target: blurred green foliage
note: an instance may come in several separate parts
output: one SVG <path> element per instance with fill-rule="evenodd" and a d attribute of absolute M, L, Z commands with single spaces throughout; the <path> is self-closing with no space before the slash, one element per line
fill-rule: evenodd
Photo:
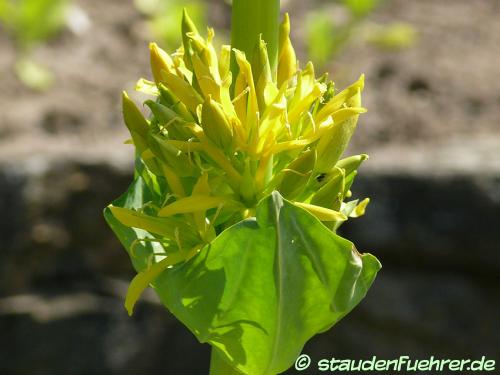
<path fill-rule="evenodd" d="M 309 12 L 306 18 L 305 31 L 306 42 L 310 58 L 317 63 L 320 67 L 324 66 L 344 48 L 352 40 L 354 35 L 361 35 L 365 41 L 385 50 L 407 48 L 415 43 L 417 36 L 417 32 L 412 25 L 399 22 L 387 25 L 374 24 L 368 21 L 369 18 L 378 7 L 389 0 L 326 0 L 323 5 Z"/>
<path fill-rule="evenodd" d="M 353 16 L 358 17 L 363 17 L 367 16 L 374 11 L 381 1 L 382 0 L 342 0 L 342 2 L 349 10 Z"/>
<path fill-rule="evenodd" d="M 66 14 L 70 1 L 68 0 L 0 0 L 0 23 L 3 29 L 11 35 L 15 42 L 18 53 L 14 69 L 19 80 L 27 86 L 33 89 L 42 91 L 48 89 L 53 81 L 53 75 L 48 69 L 37 63 L 31 57 L 31 52 L 32 48 L 52 37 L 62 30 L 65 24 Z"/>
<path fill-rule="evenodd" d="M 56 34 L 64 27 L 66 10 L 70 0 L 0 0 L 0 21 L 6 31 L 10 33 L 21 50 L 26 50 L 41 42 L 45 41 Z"/>
<path fill-rule="evenodd" d="M 309 13 L 306 20 L 306 40 L 308 48 L 308 54 L 313 61 L 320 66 L 324 66 L 329 61 L 331 57 L 337 54 L 339 50 L 347 40 L 349 36 L 348 28 L 337 26 L 333 21 L 330 15 L 321 10 L 316 10 Z"/>
<path fill-rule="evenodd" d="M 414 27 L 412 25 L 405 23 L 395 23 L 390 25 L 374 28 L 368 37 L 368 41 L 382 49 L 393 50 L 411 47 L 416 41 L 418 34 Z"/>
<path fill-rule="evenodd" d="M 205 18 L 206 9 L 205 2 L 196 0 L 134 0 L 135 6 L 140 12 L 148 17 L 148 25 L 153 38 L 161 45 L 170 48 L 177 48 L 181 43 L 181 35 L 179 32 L 178 21 L 182 16 L 183 9 L 186 8 L 190 16 L 197 25 L 206 25 L 206 16 Z"/>

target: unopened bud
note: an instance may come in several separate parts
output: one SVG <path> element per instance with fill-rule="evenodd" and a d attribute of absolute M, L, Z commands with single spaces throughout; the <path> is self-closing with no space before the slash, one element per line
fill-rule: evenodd
<path fill-rule="evenodd" d="M 365 111 L 363 108 L 345 108 L 345 109 L 338 110 L 343 112 L 339 122 L 336 122 L 334 117 L 334 124 L 322 137 L 319 142 L 317 147 L 318 153 L 318 162 L 315 169 L 318 172 L 327 172 L 333 168 L 347 147 L 356 127 L 359 114 Z"/>
<path fill-rule="evenodd" d="M 290 22 L 288 13 L 286 13 L 283 21 L 280 26 L 279 35 L 279 51 L 278 74 L 277 80 L 278 84 L 278 87 L 281 87 L 283 83 L 287 81 L 294 76 L 297 70 L 297 58 L 294 49 L 290 40 Z"/>
<path fill-rule="evenodd" d="M 155 118 L 162 127 L 169 133 L 169 137 L 175 139 L 182 140 L 186 140 L 190 138 L 190 133 L 182 126 L 185 124 L 185 120 L 181 118 L 178 114 L 169 108 L 152 100 L 148 100 L 144 102 L 151 110 Z"/>
<path fill-rule="evenodd" d="M 339 161 L 336 165 L 336 167 L 341 168 L 345 170 L 345 174 L 348 175 L 359 168 L 359 166 L 366 160 L 370 157 L 366 154 L 359 154 L 361 155 L 356 155 L 345 158 Z"/>
<path fill-rule="evenodd" d="M 162 49 L 155 43 L 150 43 L 149 47 L 150 51 L 150 59 L 151 69 L 154 79 L 156 83 L 162 82 L 162 77 L 161 72 L 162 70 L 169 71 L 173 68 L 173 62 L 170 56 Z"/>
<path fill-rule="evenodd" d="M 190 33 L 198 34 L 198 30 L 192 20 L 189 16 L 185 7 L 183 10 L 182 22 L 181 25 L 183 46 L 184 48 L 184 63 L 188 69 L 192 69 L 191 57 L 192 53 L 191 40 L 187 34 Z"/>
<path fill-rule="evenodd" d="M 299 157 L 291 163 L 281 172 L 282 178 L 278 186 L 278 190 L 286 199 L 293 199 L 299 195 L 305 188 L 314 167 L 316 160 L 316 150 L 307 150 Z"/>
<path fill-rule="evenodd" d="M 165 86 L 163 84 L 159 84 L 158 87 L 160 95 L 160 103 L 166 105 L 174 111 L 179 115 L 186 121 L 190 122 L 194 122 L 194 118 L 188 110 L 186 106 Z"/>
<path fill-rule="evenodd" d="M 161 72 L 162 77 L 162 81 L 165 85 L 168 88 L 182 101 L 191 112 L 195 113 L 198 105 L 202 103 L 202 98 L 192 86 L 187 82 L 183 79 L 169 71 L 163 70 Z"/>
<path fill-rule="evenodd" d="M 275 84 L 274 84 L 270 65 L 266 43 L 259 37 L 253 57 L 252 70 L 257 94 L 257 98 L 260 111 L 264 112 L 265 109 L 278 94 L 278 90 Z"/>
<path fill-rule="evenodd" d="M 225 114 L 221 105 L 215 101 L 208 97 L 202 107 L 201 116 L 201 123 L 206 136 L 220 148 L 224 150 L 231 147 L 233 138 L 233 129 Z"/>

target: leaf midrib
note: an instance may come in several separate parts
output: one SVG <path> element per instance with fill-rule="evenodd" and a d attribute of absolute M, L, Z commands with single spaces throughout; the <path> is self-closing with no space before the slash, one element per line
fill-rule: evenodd
<path fill-rule="evenodd" d="M 276 320 L 276 328 L 274 332 L 273 343 L 271 347 L 272 356 L 264 373 L 265 374 L 272 374 L 268 371 L 273 368 L 277 357 L 279 345 L 281 337 L 282 326 L 283 306 L 282 300 L 283 292 L 283 284 L 282 280 L 283 270 L 283 266 L 282 262 L 284 258 L 283 253 L 284 250 L 281 236 L 280 217 L 280 213 L 284 203 L 280 196 L 280 198 L 282 205 L 281 207 L 274 206 L 275 210 L 276 243 L 276 251 L 278 255 L 278 265 L 277 269 L 278 274 L 277 281 L 277 304 L 275 322 Z"/>

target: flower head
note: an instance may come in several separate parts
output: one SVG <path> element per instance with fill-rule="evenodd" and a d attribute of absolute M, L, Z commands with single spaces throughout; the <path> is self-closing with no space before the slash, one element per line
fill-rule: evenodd
<path fill-rule="evenodd" d="M 369 200 L 344 202 L 350 195 L 350 188 L 359 166 L 368 156 L 364 155 L 341 158 L 355 129 L 359 115 L 367 111 L 360 105 L 364 76 L 339 93 L 327 76 L 316 78 L 312 62 L 300 68 L 290 38 L 290 22 L 286 14 L 280 29 L 277 73 L 272 74 L 265 41 L 259 39 L 253 61 L 248 61 L 244 53 L 224 44 L 218 55 L 213 44 L 214 30 L 209 28 L 205 39 L 185 13 L 182 21 L 183 45 L 170 55 L 154 43 L 150 44 L 151 68 L 154 81 L 140 80 L 136 88 L 155 97 L 145 103 L 151 109 L 151 117 L 147 120 L 127 95 L 123 96 L 124 118 L 148 181 L 156 181 L 156 191 L 164 198 L 161 206 L 150 205 L 135 211 L 111 206 L 114 216 L 125 225 L 143 229 L 155 234 L 175 249 L 190 256 L 228 226 L 254 215 L 257 202 L 276 189 L 287 199 L 307 210 L 334 230 L 348 218 L 362 215 Z"/>

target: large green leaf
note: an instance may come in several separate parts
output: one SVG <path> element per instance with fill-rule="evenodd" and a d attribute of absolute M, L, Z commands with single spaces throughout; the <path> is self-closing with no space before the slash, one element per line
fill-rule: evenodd
<path fill-rule="evenodd" d="M 193 332 L 201 342 L 208 342 L 217 348 L 219 355 L 243 373 L 255 375 L 281 373 L 291 366 L 307 341 L 317 333 L 327 330 L 351 310 L 365 295 L 380 267 L 378 260 L 370 254 L 360 255 L 354 248 L 352 243 L 336 235 L 310 214 L 283 199 L 278 193 L 274 192 L 257 206 L 257 218 L 242 221 L 220 234 L 212 244 L 190 261 L 167 270 L 154 282 L 154 287 L 169 310 Z"/>
<path fill-rule="evenodd" d="M 197 336 L 200 342 L 209 342 L 220 360 L 246 374 L 256 375 L 281 373 L 291 366 L 307 341 L 317 333 L 327 330 L 349 312 L 365 295 L 380 267 L 378 260 L 370 254 L 359 255 L 352 243 L 335 234 L 309 213 L 285 200 L 275 192 L 259 203 L 256 218 L 245 220 L 227 229 L 190 261 L 165 270 L 153 284 L 164 305 Z M 134 253 L 131 258 L 137 271 L 144 271 L 150 263 L 164 258 L 166 250 L 159 243 L 137 242 L 137 238 L 155 238 L 148 231 L 123 226 L 107 208 L 105 214 L 106 219 L 129 253 L 135 241 Z M 112 204 L 118 207 L 137 209 L 155 198 L 140 175 L 126 193 Z M 157 259 L 153 254 L 162 256 Z"/>

